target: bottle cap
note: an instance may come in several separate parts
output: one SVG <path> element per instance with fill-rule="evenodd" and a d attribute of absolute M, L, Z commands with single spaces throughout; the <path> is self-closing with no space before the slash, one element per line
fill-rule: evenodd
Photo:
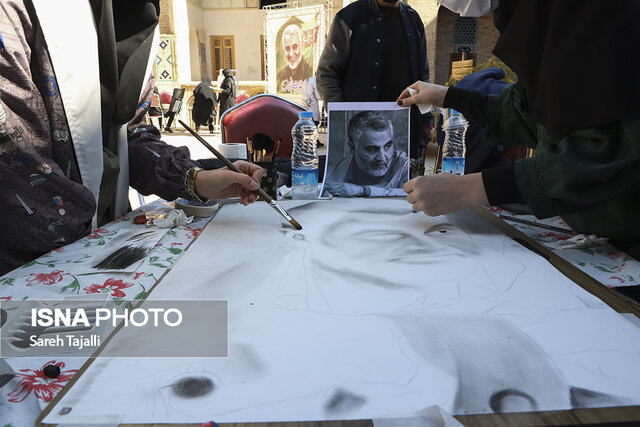
<path fill-rule="evenodd" d="M 313 117 L 313 112 L 309 111 L 300 111 L 299 114 L 299 118 L 302 119 L 312 119 Z"/>

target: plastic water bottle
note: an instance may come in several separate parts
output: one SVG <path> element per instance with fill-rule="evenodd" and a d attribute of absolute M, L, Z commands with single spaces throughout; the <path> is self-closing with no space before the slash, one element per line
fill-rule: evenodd
<path fill-rule="evenodd" d="M 318 186 L 318 157 L 317 146 L 318 132 L 315 124 L 313 121 L 313 113 L 308 111 L 299 112 L 299 119 L 292 129 L 293 149 L 291 158 L 292 166 L 292 199 L 313 199 L 317 198 Z"/>
<path fill-rule="evenodd" d="M 450 109 L 449 116 L 442 126 L 445 133 L 445 137 L 443 147 L 442 172 L 452 174 L 463 175 L 465 166 L 465 135 L 468 125 L 468 121 L 464 118 L 462 114 L 455 110 Z"/>

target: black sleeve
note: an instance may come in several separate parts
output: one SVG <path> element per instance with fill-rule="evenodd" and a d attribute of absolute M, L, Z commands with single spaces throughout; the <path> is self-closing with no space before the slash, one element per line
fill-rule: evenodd
<path fill-rule="evenodd" d="M 463 116 L 472 122 L 486 129 L 488 122 L 488 96 L 476 91 L 470 91 L 454 87 L 450 87 L 447 91 L 443 103 L 443 107 L 448 108 L 452 108 L 463 114 Z"/>
<path fill-rule="evenodd" d="M 491 205 L 500 205 L 512 203 L 518 203 L 527 204 L 518 186 L 514 168 L 512 165 L 498 168 L 486 169 L 481 172 L 485 190 L 488 200 Z"/>
<path fill-rule="evenodd" d="M 128 133 L 129 171 L 130 185 L 143 195 L 156 194 L 166 200 L 173 200 L 180 197 L 190 198 L 186 188 L 186 178 L 187 170 L 200 165 L 190 158 L 188 147 L 175 147 L 162 142 L 160 132 L 153 126 L 147 125 L 134 128 Z"/>
<path fill-rule="evenodd" d="M 343 94 L 342 85 L 347 63 L 351 50 L 351 38 L 352 32 L 348 25 L 340 17 L 340 15 L 336 15 L 330 29 L 328 37 L 318 63 L 316 74 L 316 86 L 319 93 L 325 103 L 332 102 L 339 102 L 343 101 Z"/>
<path fill-rule="evenodd" d="M 491 205 L 499 205 L 513 203 L 526 203 L 526 202 L 518 186 L 514 168 L 512 165 L 498 168 L 486 169 L 482 171 L 482 178 L 487 197 Z M 446 108 L 452 108 L 463 114 L 467 119 L 484 128 L 488 126 L 488 96 L 476 91 L 470 91 L 454 87 L 450 87 L 446 93 L 443 105 Z"/>

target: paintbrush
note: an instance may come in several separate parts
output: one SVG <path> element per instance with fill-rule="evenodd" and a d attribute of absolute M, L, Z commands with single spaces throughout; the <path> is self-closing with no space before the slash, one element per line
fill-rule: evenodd
<path fill-rule="evenodd" d="M 253 159 L 253 147 L 252 142 L 249 136 L 246 137 L 247 147 L 247 159 Z"/>
<path fill-rule="evenodd" d="M 270 161 L 271 154 L 274 150 L 275 144 L 271 137 L 263 133 L 255 133 L 251 136 L 252 146 L 258 156 L 254 155 L 254 162 L 261 162 Z"/>
<path fill-rule="evenodd" d="M 579 233 L 572 230 L 547 224 L 511 216 L 502 214 L 500 214 L 499 218 L 509 221 L 518 222 L 524 224 L 549 230 L 561 233 L 575 235 Z"/>
<path fill-rule="evenodd" d="M 240 170 L 224 156 L 181 120 L 177 121 L 197 139 L 231 170 L 238 173 L 244 173 Z M 287 213 L 287 211 L 283 208 L 261 188 L 259 186 L 258 189 L 254 191 L 265 200 L 270 206 L 284 217 L 292 226 L 298 230 L 302 229 L 301 225 Z"/>
<path fill-rule="evenodd" d="M 270 161 L 274 161 L 275 158 L 279 149 L 281 143 L 281 139 L 279 138 L 277 141 L 274 149 L 271 156 Z"/>

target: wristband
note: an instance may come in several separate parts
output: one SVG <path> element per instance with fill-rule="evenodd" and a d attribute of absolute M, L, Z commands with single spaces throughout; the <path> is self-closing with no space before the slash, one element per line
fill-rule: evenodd
<path fill-rule="evenodd" d="M 186 183 L 185 187 L 187 192 L 191 198 L 205 205 L 206 200 L 201 199 L 198 195 L 195 190 L 195 180 L 197 173 L 201 171 L 202 169 L 198 167 L 195 167 L 188 170 L 186 177 Z"/>

